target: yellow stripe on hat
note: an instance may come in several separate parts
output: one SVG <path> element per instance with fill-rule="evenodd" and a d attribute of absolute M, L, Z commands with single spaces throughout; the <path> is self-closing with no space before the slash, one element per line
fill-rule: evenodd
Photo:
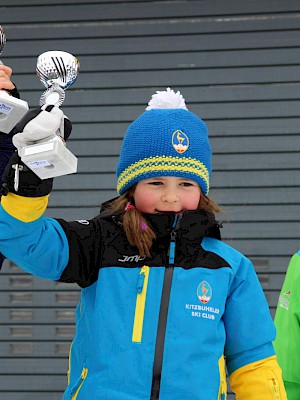
<path fill-rule="evenodd" d="M 186 173 L 191 173 L 196 175 L 202 178 L 206 183 L 208 189 L 209 185 L 209 174 L 208 170 L 203 163 L 193 158 L 185 158 L 162 156 L 158 156 L 156 157 L 152 157 L 141 160 L 131 165 L 122 172 L 119 177 L 118 182 L 117 189 L 119 193 L 130 181 L 134 180 L 137 176 L 151 172 L 162 172 L 169 171 L 171 172 L 176 171 Z"/>

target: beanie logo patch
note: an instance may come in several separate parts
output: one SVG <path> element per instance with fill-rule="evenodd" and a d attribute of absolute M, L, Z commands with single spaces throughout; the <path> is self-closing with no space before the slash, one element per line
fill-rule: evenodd
<path fill-rule="evenodd" d="M 173 132 L 172 137 L 172 144 L 175 150 L 180 154 L 184 153 L 189 147 L 189 139 L 187 135 L 183 132 L 181 130 L 177 130 Z"/>

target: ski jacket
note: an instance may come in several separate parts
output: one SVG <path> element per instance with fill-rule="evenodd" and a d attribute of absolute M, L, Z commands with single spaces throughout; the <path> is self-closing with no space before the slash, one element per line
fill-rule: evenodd
<path fill-rule="evenodd" d="M 219 240 L 218 229 L 213 216 L 202 211 L 190 211 L 178 214 L 144 215 L 158 236 L 151 250 L 151 258 L 140 257 L 135 247 L 130 246 L 126 238 L 118 215 L 108 216 L 101 214 L 91 220 L 70 222 L 42 217 L 47 201 L 43 198 L 30 199 L 10 194 L 2 200 L 0 211 L 0 251 L 29 273 L 48 279 L 77 283 L 82 287 L 80 300 L 76 310 L 76 334 L 70 349 L 68 384 L 63 400 L 222 400 L 227 398 L 225 364 L 230 377 L 231 387 L 241 400 L 261 400 L 286 399 L 279 369 L 272 344 L 275 337 L 275 330 L 265 297 L 252 264 L 245 256 Z"/>
<path fill-rule="evenodd" d="M 300 317 L 300 251 L 294 254 L 290 261 L 282 288 L 280 294 L 275 317 L 275 323 L 277 331 L 277 335 L 274 344 L 277 353 L 279 365 L 281 366 L 285 387 L 289 400 L 300 400 L 300 362 L 299 358 L 300 348 L 300 327 L 299 323 Z"/>

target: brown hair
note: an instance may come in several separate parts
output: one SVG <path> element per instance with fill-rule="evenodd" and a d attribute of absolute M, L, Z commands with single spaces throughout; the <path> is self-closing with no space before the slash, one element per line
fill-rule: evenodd
<path fill-rule="evenodd" d="M 110 203 L 108 208 L 103 212 L 107 215 L 111 215 L 117 213 L 123 213 L 122 218 L 122 225 L 129 243 L 138 248 L 140 256 L 145 256 L 150 257 L 150 252 L 152 244 L 156 236 L 154 232 L 142 215 L 135 207 L 130 208 L 125 212 L 125 208 L 128 203 L 134 204 L 133 194 L 136 186 L 135 185 L 122 195 Z M 214 200 L 208 196 L 201 193 L 200 201 L 198 207 L 199 211 L 201 209 L 213 213 L 220 213 L 223 211 Z"/>

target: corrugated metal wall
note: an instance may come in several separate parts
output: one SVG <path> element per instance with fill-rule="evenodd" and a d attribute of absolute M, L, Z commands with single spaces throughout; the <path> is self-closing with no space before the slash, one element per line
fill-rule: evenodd
<path fill-rule="evenodd" d="M 79 158 L 79 174 L 56 179 L 47 215 L 74 219 L 89 218 L 96 214 L 101 202 L 116 195 L 115 167 L 125 129 L 130 122 L 142 113 L 153 92 L 169 86 L 182 92 L 190 109 L 207 121 L 214 152 L 214 169 L 211 194 L 225 209 L 223 236 L 226 241 L 250 257 L 256 266 L 273 314 L 289 257 L 299 246 L 299 214 L 300 86 L 299 82 L 300 4 L 299 0 L 249 0 L 149 1 L 90 1 L 84 4 L 78 0 L 25 0 L 0 0 L 0 22 L 7 30 L 7 43 L 1 59 L 14 68 L 14 79 L 31 108 L 36 106 L 43 88 L 35 75 L 36 59 L 43 51 L 63 50 L 77 55 L 81 64 L 81 72 L 76 82 L 67 92 L 63 109 L 73 122 L 73 132 L 68 146 Z M 76 286 L 44 281 L 25 274 L 7 261 L 0 278 L 0 400 L 59 400 L 66 384 L 67 354 L 74 331 L 74 309 L 79 292 Z"/>

